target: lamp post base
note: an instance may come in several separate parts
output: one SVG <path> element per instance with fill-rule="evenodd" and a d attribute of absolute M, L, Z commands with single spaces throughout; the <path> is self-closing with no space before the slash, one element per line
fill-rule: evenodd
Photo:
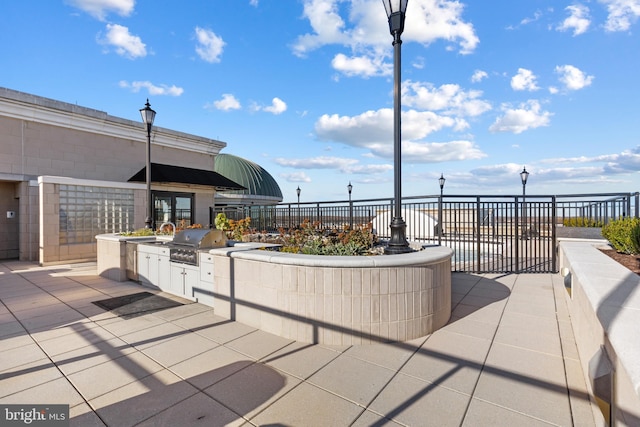
<path fill-rule="evenodd" d="M 406 239 L 406 224 L 402 218 L 394 217 L 392 220 L 390 227 L 391 231 L 391 237 L 386 248 L 384 252 L 389 255 L 406 253 L 414 251 L 410 248 L 407 240 Z"/>

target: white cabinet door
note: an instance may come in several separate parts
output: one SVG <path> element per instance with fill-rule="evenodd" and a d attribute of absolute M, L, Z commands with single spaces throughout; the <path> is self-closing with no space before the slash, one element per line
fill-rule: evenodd
<path fill-rule="evenodd" d="M 161 255 L 157 255 L 157 264 L 158 278 L 157 285 L 160 289 L 165 290 L 170 290 L 171 286 L 171 272 L 170 265 L 171 267 L 169 256 Z"/>
<path fill-rule="evenodd" d="M 138 245 L 138 253 L 137 257 L 138 267 L 138 280 L 145 284 L 151 284 L 150 277 L 150 261 L 152 254 L 144 250 L 144 245 Z"/>
<path fill-rule="evenodd" d="M 170 269 L 170 286 L 168 290 L 173 293 L 179 295 L 184 295 L 184 282 L 185 284 L 184 275 L 184 268 L 179 264 L 171 264 Z"/>

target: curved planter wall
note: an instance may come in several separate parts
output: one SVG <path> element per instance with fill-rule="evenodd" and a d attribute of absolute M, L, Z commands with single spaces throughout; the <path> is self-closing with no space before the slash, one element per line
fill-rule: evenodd
<path fill-rule="evenodd" d="M 451 312 L 451 259 L 453 252 L 447 247 L 432 247 L 422 251 L 399 255 L 360 257 L 315 256 L 283 253 L 243 248 L 239 245 L 232 248 L 212 249 L 214 282 L 213 296 L 215 313 L 277 335 L 303 342 L 337 345 L 346 344 L 364 344 L 385 341 L 404 341 L 428 335 L 448 322 Z"/>

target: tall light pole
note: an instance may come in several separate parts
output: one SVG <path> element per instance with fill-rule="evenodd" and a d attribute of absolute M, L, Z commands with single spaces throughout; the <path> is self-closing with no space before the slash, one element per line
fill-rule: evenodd
<path fill-rule="evenodd" d="M 353 211 L 352 198 L 351 198 L 353 186 L 350 181 L 347 187 L 349 196 L 349 209 L 350 225 L 350 229 L 353 229 Z"/>
<path fill-rule="evenodd" d="M 400 254 L 412 251 L 406 239 L 406 224 L 402 217 L 401 204 L 401 106 L 400 101 L 401 95 L 400 91 L 401 69 L 401 46 L 402 42 L 400 37 L 404 29 L 405 15 L 408 0 L 382 0 L 387 14 L 390 32 L 394 39 L 392 44 L 394 47 L 394 216 L 390 224 L 391 233 L 391 237 L 385 250 L 386 254 Z"/>
<path fill-rule="evenodd" d="M 438 234 L 438 244 L 441 245 L 441 240 L 443 232 L 443 213 L 442 209 L 443 195 L 443 190 L 445 183 L 446 179 L 444 177 L 442 173 L 440 179 L 439 177 L 440 195 L 438 207 L 438 228 L 437 226 Z"/>
<path fill-rule="evenodd" d="M 297 196 L 297 201 L 298 219 L 298 228 L 300 225 L 300 198 L 301 190 L 299 186 L 298 186 L 296 190 Z"/>
<path fill-rule="evenodd" d="M 151 194 L 151 131 L 156 113 L 150 106 L 148 98 L 145 107 L 139 110 L 140 111 L 143 123 L 146 125 L 147 135 L 146 167 L 146 182 L 147 204 L 147 216 L 145 220 L 145 228 L 152 229 L 153 219 L 153 210 Z"/>
<path fill-rule="evenodd" d="M 523 169 L 520 173 L 523 191 L 522 214 L 523 231 L 522 235 L 522 239 L 526 239 L 527 237 L 526 219 L 527 221 L 526 214 L 526 185 L 529 174 L 530 173 L 526 171 L 526 167 L 523 167 Z"/>

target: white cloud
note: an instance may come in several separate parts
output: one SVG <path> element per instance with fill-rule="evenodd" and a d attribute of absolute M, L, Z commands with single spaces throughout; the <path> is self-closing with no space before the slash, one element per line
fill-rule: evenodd
<path fill-rule="evenodd" d="M 311 182 L 311 179 L 306 173 L 302 172 L 294 172 L 292 173 L 281 173 L 280 176 L 284 179 L 289 182 L 302 182 L 307 183 Z"/>
<path fill-rule="evenodd" d="M 332 64 L 337 71 L 353 76 L 389 75 L 392 66 L 382 62 L 392 55 L 391 42 L 386 15 L 378 0 L 354 0 L 346 3 L 350 8 L 343 19 L 344 0 L 304 0 L 303 16 L 308 20 L 312 28 L 312 32 L 299 36 L 292 47 L 294 53 L 299 56 L 304 56 L 311 51 L 326 45 L 334 44 L 343 46 L 351 50 L 351 54 L 340 53 L 334 57 Z M 403 42 L 412 41 L 427 45 L 438 40 L 446 40 L 450 45 L 458 45 L 460 54 L 472 53 L 479 42 L 472 25 L 462 19 L 464 7 L 460 2 L 448 0 L 413 0 L 410 7 L 412 12 L 407 14 Z"/>
<path fill-rule="evenodd" d="M 520 91 L 535 91 L 539 89 L 536 83 L 537 77 L 533 74 L 531 70 L 519 68 L 517 74 L 512 77 L 511 82 L 511 86 L 513 90 Z"/>
<path fill-rule="evenodd" d="M 403 86 L 402 97 L 403 104 L 423 110 L 436 111 L 441 111 L 445 114 L 449 115 L 466 116 L 477 116 L 487 111 L 491 110 L 491 103 L 481 99 L 482 91 L 477 90 L 463 91 L 458 84 L 444 84 L 437 88 L 428 83 L 406 81 Z"/>
<path fill-rule="evenodd" d="M 511 132 L 515 134 L 519 134 L 527 130 L 543 126 L 548 126 L 552 113 L 542 110 L 539 102 L 535 100 L 531 100 L 520 105 L 519 108 L 511 108 L 508 106 L 503 106 L 504 115 L 497 118 L 495 122 L 488 128 L 492 132 Z"/>
<path fill-rule="evenodd" d="M 332 61 L 332 67 L 336 70 L 348 76 L 359 76 L 367 78 L 372 76 L 385 75 L 389 75 L 393 72 L 392 64 L 384 63 L 382 57 L 362 56 L 348 57 L 341 53 L 336 55 Z"/>
<path fill-rule="evenodd" d="M 88 13 L 99 20 L 104 21 L 108 13 L 113 12 L 121 16 L 129 16 L 133 11 L 135 3 L 135 0 L 66 0 L 67 3 Z"/>
<path fill-rule="evenodd" d="M 236 99 L 234 95 L 230 94 L 223 94 L 221 99 L 213 102 L 213 108 L 224 111 L 235 110 L 242 108 L 240 102 Z"/>
<path fill-rule="evenodd" d="M 389 164 L 371 164 L 363 165 L 358 160 L 347 158 L 323 156 L 308 158 L 278 158 L 274 159 L 275 163 L 285 167 L 300 169 L 330 169 L 337 170 L 346 174 L 356 174 L 367 175 L 384 173 L 393 170 L 393 165 Z"/>
<path fill-rule="evenodd" d="M 102 38 L 98 37 L 98 41 L 102 44 L 111 46 L 115 48 L 117 54 L 128 58 L 133 59 L 146 56 L 147 55 L 146 46 L 138 36 L 131 35 L 128 28 L 117 24 L 106 24 L 106 35 Z"/>
<path fill-rule="evenodd" d="M 180 96 L 184 92 L 183 88 L 172 85 L 171 86 L 163 84 L 159 85 L 155 85 L 148 81 L 138 81 L 128 82 L 123 80 L 119 82 L 119 87 L 131 89 L 132 92 L 137 93 L 142 89 L 146 89 L 150 95 L 157 95 Z"/>
<path fill-rule="evenodd" d="M 576 67 L 571 65 L 565 65 L 561 66 L 556 66 L 555 71 L 557 73 L 560 75 L 559 79 L 565 86 L 567 90 L 579 90 L 590 85 L 593 82 L 594 76 L 587 75 L 582 71 Z"/>
<path fill-rule="evenodd" d="M 486 78 L 488 78 L 488 73 L 482 70 L 475 70 L 473 76 L 472 74 L 471 81 L 474 83 L 476 83 L 481 81 Z"/>
<path fill-rule="evenodd" d="M 369 150 L 365 157 L 393 158 L 393 109 L 382 109 L 377 111 L 369 111 L 357 116 L 322 115 L 316 123 L 316 133 L 319 139 L 335 141 L 348 145 Z M 402 113 L 402 155 L 404 161 L 419 163 L 479 158 L 485 155 L 470 142 L 466 141 L 457 141 L 441 143 L 430 143 L 419 141 L 431 133 L 448 127 L 456 129 L 461 128 L 460 121 L 450 117 L 441 116 L 429 111 L 422 112 L 410 110 Z"/>
<path fill-rule="evenodd" d="M 544 14 L 539 10 L 534 13 L 533 17 L 527 17 L 521 20 L 520 24 L 522 25 L 526 25 L 530 23 L 538 21 L 542 16 Z"/>
<path fill-rule="evenodd" d="M 287 110 L 287 106 L 286 103 L 279 98 L 275 97 L 276 98 L 273 98 L 271 106 L 261 107 L 263 111 L 271 113 L 275 115 L 279 115 Z"/>
<path fill-rule="evenodd" d="M 195 31 L 197 43 L 195 50 L 199 57 L 203 60 L 210 63 L 215 63 L 220 62 L 220 57 L 222 54 L 225 43 L 222 38 L 218 36 L 211 30 L 196 27 Z"/>
<path fill-rule="evenodd" d="M 633 23 L 635 23 L 640 15 L 640 0 L 599 0 L 599 2 L 605 5 L 609 13 L 605 25 L 605 30 L 610 32 L 623 31 L 627 31 Z"/>
<path fill-rule="evenodd" d="M 570 16 L 565 19 L 562 24 L 556 28 L 561 31 L 573 30 L 573 35 L 576 36 L 585 33 L 590 25 L 591 22 L 589 18 L 589 8 L 583 5 L 575 4 L 564 8 L 569 12 Z"/>
<path fill-rule="evenodd" d="M 478 44 L 479 40 L 471 23 L 465 22 L 462 18 L 464 6 L 461 2 L 444 0 L 416 0 L 411 3 L 411 11 L 407 14 L 404 39 L 418 42 L 426 45 L 440 39 L 459 44 L 459 53 L 468 54 L 473 52 Z M 370 6 L 375 7 L 375 0 Z"/>
<path fill-rule="evenodd" d="M 257 0 L 250 0 L 249 2 L 251 6 L 257 7 L 259 3 L 259 1 Z"/>
<path fill-rule="evenodd" d="M 315 128 L 318 139 L 325 141 L 337 141 L 352 146 L 369 149 L 376 154 L 383 145 L 391 145 L 393 140 L 393 109 L 381 109 L 376 111 L 368 111 L 356 116 L 323 115 L 316 121 Z M 434 132 L 446 127 L 454 127 L 459 123 L 451 117 L 441 116 L 431 112 L 421 112 L 410 110 L 402 113 L 402 135 L 404 140 L 419 140 Z"/>

